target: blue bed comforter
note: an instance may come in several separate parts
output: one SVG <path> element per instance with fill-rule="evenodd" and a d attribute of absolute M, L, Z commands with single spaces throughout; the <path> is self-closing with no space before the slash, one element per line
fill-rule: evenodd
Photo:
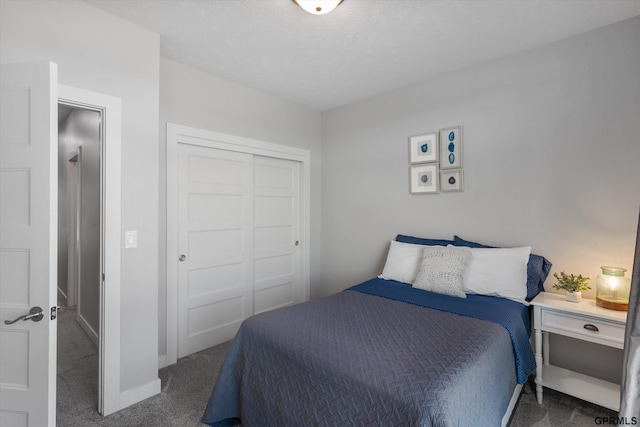
<path fill-rule="evenodd" d="M 522 318 L 523 327 L 510 332 L 497 322 L 483 319 L 471 308 L 471 314 L 459 315 L 464 306 L 490 305 L 478 311 L 499 312 L 513 302 L 490 297 L 469 298 L 464 304 L 450 300 L 464 300 L 446 296 L 438 308 L 428 307 L 429 299 L 442 300 L 441 296 L 395 282 L 374 279 L 329 297 L 253 316 L 242 324 L 227 355 L 203 417 L 203 423 L 215 426 L 233 425 L 241 422 L 243 426 L 362 425 L 452 426 L 499 426 L 518 379 L 517 371 L 532 371 L 536 363 L 516 369 L 516 360 L 530 357 L 517 354 L 526 350 L 514 350 L 514 334 L 524 333 L 523 341 L 528 339 L 528 309 L 520 304 L 522 311 L 508 316 L 514 324 L 513 316 Z"/>
<path fill-rule="evenodd" d="M 527 380 L 529 375 L 536 367 L 535 357 L 529 341 L 531 327 L 529 309 L 521 303 L 494 297 L 469 294 L 466 299 L 428 292 L 420 292 L 406 284 L 376 278 L 350 288 L 357 291 L 431 308 L 490 321 L 500 324 L 508 331 L 513 345 L 516 362 L 517 375 L 519 384 L 524 384 Z"/>

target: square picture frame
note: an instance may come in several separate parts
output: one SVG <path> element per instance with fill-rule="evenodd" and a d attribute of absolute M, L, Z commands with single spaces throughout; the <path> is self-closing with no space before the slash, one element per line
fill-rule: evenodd
<path fill-rule="evenodd" d="M 411 166 L 409 167 L 410 175 L 410 194 L 434 194 L 439 192 L 439 166 L 437 162 L 435 163 L 430 163 Z"/>
<path fill-rule="evenodd" d="M 439 161 L 439 152 L 438 133 L 435 132 L 411 136 L 409 138 L 409 144 L 410 164 L 433 162 Z"/>
<path fill-rule="evenodd" d="M 440 165 L 441 169 L 450 169 L 461 168 L 463 164 L 462 159 L 463 140 L 462 135 L 462 125 L 441 129 L 439 130 L 440 141 Z"/>
<path fill-rule="evenodd" d="M 446 170 L 442 170 L 440 174 L 440 179 L 441 191 L 446 192 L 458 192 L 463 191 L 463 169 L 448 169 Z"/>

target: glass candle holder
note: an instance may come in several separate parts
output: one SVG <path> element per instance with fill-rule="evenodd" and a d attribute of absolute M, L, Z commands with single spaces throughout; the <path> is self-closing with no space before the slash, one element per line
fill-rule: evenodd
<path fill-rule="evenodd" d="M 621 267 L 601 266 L 601 272 L 596 279 L 596 304 L 601 307 L 614 310 L 623 311 L 627 311 L 630 291 L 630 279 L 625 276 L 626 269 Z"/>

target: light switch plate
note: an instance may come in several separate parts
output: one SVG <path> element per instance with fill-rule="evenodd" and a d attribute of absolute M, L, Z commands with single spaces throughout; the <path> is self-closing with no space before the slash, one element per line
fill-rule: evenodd
<path fill-rule="evenodd" d="M 137 248 L 137 231 L 125 231 L 125 248 Z"/>

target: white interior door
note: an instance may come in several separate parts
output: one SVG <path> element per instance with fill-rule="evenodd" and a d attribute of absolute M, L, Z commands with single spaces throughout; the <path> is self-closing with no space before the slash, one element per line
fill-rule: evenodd
<path fill-rule="evenodd" d="M 55 426 L 56 368 L 56 340 L 57 324 L 50 311 L 56 305 L 57 233 L 57 66 L 51 63 L 1 65 L 0 73 L 1 88 L 0 107 L 0 320 L 0 426 Z M 21 320 L 9 325 L 4 323 L 29 313 L 35 307 L 41 307 L 43 314 L 41 321 Z"/>
<path fill-rule="evenodd" d="M 300 162 L 285 159 L 254 156 L 254 288 L 254 314 L 300 302 L 304 299 L 300 278 Z"/>
<path fill-rule="evenodd" d="M 178 357 L 185 356 L 231 339 L 235 334 L 241 323 L 253 311 L 252 292 L 253 275 L 252 266 L 253 244 L 251 236 L 253 203 L 252 192 L 252 155 L 179 143 L 178 151 L 179 227 L 178 294 Z"/>

